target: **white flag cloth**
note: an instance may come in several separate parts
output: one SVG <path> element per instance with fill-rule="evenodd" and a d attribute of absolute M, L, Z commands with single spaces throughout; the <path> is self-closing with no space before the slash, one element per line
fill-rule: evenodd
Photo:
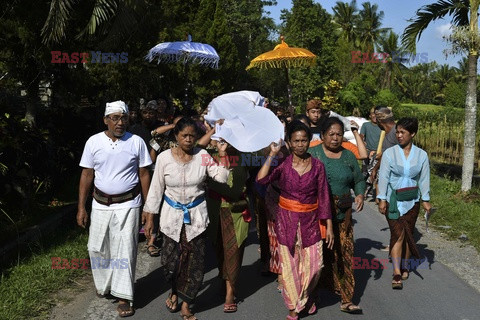
<path fill-rule="evenodd" d="M 226 119 L 221 126 L 217 126 L 216 132 L 212 137 L 213 140 L 223 139 L 241 152 L 254 152 L 269 146 L 271 142 L 277 142 L 284 139 L 284 127 L 276 115 L 270 109 L 262 107 L 264 99 L 258 92 L 248 91 L 239 91 L 222 95 L 217 97 L 211 101 L 208 107 L 208 112 L 205 118 L 210 124 L 219 119 Z"/>

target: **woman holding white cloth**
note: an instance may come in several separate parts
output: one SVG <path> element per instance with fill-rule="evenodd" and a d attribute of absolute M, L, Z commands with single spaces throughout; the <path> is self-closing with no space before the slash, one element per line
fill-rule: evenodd
<path fill-rule="evenodd" d="M 219 183 L 226 183 L 229 173 L 226 153 L 227 143 L 218 143 L 219 157 L 226 160 L 220 165 L 206 165 L 205 157 L 211 158 L 205 150 L 194 147 L 197 139 L 197 131 L 196 124 L 192 119 L 183 118 L 175 124 L 174 133 L 179 146 L 163 152 L 157 157 L 156 165 L 144 209 L 147 214 L 147 221 L 144 229 L 147 236 L 151 233 L 153 226 L 153 214 L 159 212 L 162 197 L 165 201 L 160 213 L 160 230 L 164 235 L 161 258 L 167 281 L 171 282 L 172 290 L 166 302 L 167 309 L 171 312 L 177 312 L 179 304 L 178 300 L 179 296 L 183 301 L 181 305 L 181 317 L 185 320 L 195 320 L 196 318 L 192 313 L 189 306 L 194 300 L 199 291 L 203 280 L 204 270 L 205 243 L 206 239 L 205 231 L 209 222 L 205 199 L 205 182 L 208 176 Z"/>

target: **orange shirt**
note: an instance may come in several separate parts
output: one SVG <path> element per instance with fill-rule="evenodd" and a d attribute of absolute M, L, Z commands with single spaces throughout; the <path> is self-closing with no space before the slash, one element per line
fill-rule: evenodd
<path fill-rule="evenodd" d="M 341 144 L 343 148 L 350 151 L 355 155 L 356 159 L 360 159 L 359 150 L 358 152 L 358 147 L 354 144 L 350 142 L 346 141 L 345 141 Z M 323 140 L 317 140 L 310 142 L 309 148 L 310 147 L 314 147 L 323 143 Z"/>

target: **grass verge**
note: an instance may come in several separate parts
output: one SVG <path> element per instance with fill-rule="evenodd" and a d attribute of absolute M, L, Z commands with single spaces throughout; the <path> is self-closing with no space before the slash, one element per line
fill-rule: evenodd
<path fill-rule="evenodd" d="M 88 235 L 85 231 L 77 230 L 60 232 L 45 239 L 32 250 L 32 254 L 28 259 L 21 261 L 19 265 L 3 271 L 0 280 L 0 319 L 29 319 L 34 318 L 43 319 L 47 318 L 51 308 L 56 303 L 49 298 L 51 294 L 71 285 L 73 280 L 86 274 L 90 270 L 74 269 L 52 269 L 52 257 L 62 257 L 70 260 L 74 258 L 88 258 L 87 243 Z"/>
<path fill-rule="evenodd" d="M 461 194 L 461 182 L 457 180 L 451 180 L 431 174 L 431 195 L 432 205 L 438 209 L 430 218 L 434 228 L 443 232 L 453 239 L 457 239 L 462 234 L 467 235 L 469 241 L 480 253 L 480 190 L 475 188 L 465 195 Z M 450 226 L 450 228 L 444 228 L 441 226 Z"/>

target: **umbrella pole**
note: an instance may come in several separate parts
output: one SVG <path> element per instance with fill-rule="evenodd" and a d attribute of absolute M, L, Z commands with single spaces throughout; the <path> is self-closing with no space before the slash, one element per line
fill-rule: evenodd
<path fill-rule="evenodd" d="M 188 88 L 189 84 L 188 77 L 188 65 L 186 62 L 184 65 L 184 74 L 185 82 L 184 97 L 184 101 L 183 102 L 185 111 L 189 106 L 188 101 Z"/>
<path fill-rule="evenodd" d="M 287 91 L 289 106 L 288 108 L 289 112 L 293 117 L 294 114 L 294 109 L 292 104 L 291 89 L 290 83 L 289 80 L 289 71 L 287 67 L 285 67 L 285 72 L 287 84 Z"/>

